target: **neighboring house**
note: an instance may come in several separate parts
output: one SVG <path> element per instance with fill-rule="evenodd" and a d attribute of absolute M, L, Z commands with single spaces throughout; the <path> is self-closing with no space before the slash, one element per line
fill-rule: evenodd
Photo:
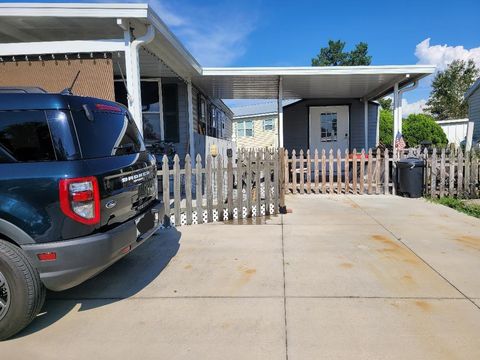
<path fill-rule="evenodd" d="M 480 77 L 465 94 L 465 98 L 468 102 L 469 112 L 468 111 L 469 120 L 474 123 L 473 136 L 473 144 L 476 144 L 480 142 Z"/>
<path fill-rule="evenodd" d="M 378 105 L 375 100 L 392 93 L 395 100 L 394 132 L 401 131 L 401 98 L 404 91 L 414 89 L 419 80 L 435 71 L 435 67 L 430 65 L 324 67 L 243 67 L 205 68 L 200 65 L 148 4 L 134 3 L 42 3 L 0 3 L 0 86 L 41 86 L 50 91 L 57 91 L 70 86 L 79 69 L 81 73 L 73 90 L 75 94 L 93 96 L 120 101 L 127 105 L 147 142 L 172 141 L 181 158 L 188 153 L 192 158 L 199 154 L 203 157 L 208 153 L 210 145 L 216 142 L 224 149 L 235 146 L 231 141 L 233 134 L 232 120 L 233 114 L 221 99 L 273 99 L 277 101 L 276 116 L 270 115 L 258 121 L 244 121 L 235 128 L 235 139 L 248 146 L 244 141 L 252 133 L 261 146 L 270 144 L 291 150 L 323 148 L 346 149 L 374 147 L 378 140 Z M 277 105 L 288 99 L 304 99 L 284 107 Z"/>
<path fill-rule="evenodd" d="M 278 121 L 277 102 L 270 101 L 261 103 L 235 107 L 230 108 L 234 112 L 233 123 L 233 140 L 237 145 L 237 149 L 275 148 L 278 147 L 278 129 L 277 125 Z M 284 100 L 282 106 L 288 105 L 298 100 Z"/>

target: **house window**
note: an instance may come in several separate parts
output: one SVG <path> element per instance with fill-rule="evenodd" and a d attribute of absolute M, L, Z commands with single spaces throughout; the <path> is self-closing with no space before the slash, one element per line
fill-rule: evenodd
<path fill-rule="evenodd" d="M 274 130 L 274 119 L 265 119 L 263 122 L 263 127 L 264 131 L 270 131 Z"/>
<path fill-rule="evenodd" d="M 162 84 L 163 102 L 163 109 L 164 123 L 165 141 L 177 143 L 180 141 L 179 136 L 179 119 L 178 96 L 178 88 L 177 84 Z"/>
<path fill-rule="evenodd" d="M 199 134 L 205 135 L 207 130 L 207 123 L 206 125 L 207 119 L 207 106 L 205 98 L 201 95 L 199 93 L 198 98 L 198 130 Z"/>
<path fill-rule="evenodd" d="M 239 121 L 237 124 L 237 137 L 253 137 L 253 121 L 251 120 L 245 120 L 243 121 Z"/>
<path fill-rule="evenodd" d="M 157 142 L 161 140 L 159 97 L 159 90 L 158 81 L 141 81 L 142 107 L 143 131 L 144 140 L 148 143 Z"/>
<path fill-rule="evenodd" d="M 321 113 L 320 117 L 321 131 L 321 142 L 328 142 L 337 141 L 337 113 Z"/>

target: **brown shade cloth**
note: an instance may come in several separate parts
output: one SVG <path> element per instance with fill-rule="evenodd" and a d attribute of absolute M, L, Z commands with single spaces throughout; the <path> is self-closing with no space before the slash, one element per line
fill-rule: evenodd
<path fill-rule="evenodd" d="M 113 77 L 113 68 L 111 59 L 76 59 L 74 60 L 60 60 L 5 62 L 0 64 L 0 87 L 40 87 L 50 92 L 59 92 L 70 86 L 76 75 L 79 70 L 81 71 L 73 90 L 74 95 L 90 96 L 110 100 L 115 100 Z"/>

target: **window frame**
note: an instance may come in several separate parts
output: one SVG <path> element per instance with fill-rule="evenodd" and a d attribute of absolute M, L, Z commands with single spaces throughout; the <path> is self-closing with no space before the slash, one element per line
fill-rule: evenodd
<path fill-rule="evenodd" d="M 263 122 L 263 131 L 274 131 L 275 129 L 275 122 L 273 118 L 267 118 L 269 119 L 264 119 Z M 271 121 L 271 128 L 269 129 L 266 128 L 267 125 L 266 124 L 267 121 Z"/>

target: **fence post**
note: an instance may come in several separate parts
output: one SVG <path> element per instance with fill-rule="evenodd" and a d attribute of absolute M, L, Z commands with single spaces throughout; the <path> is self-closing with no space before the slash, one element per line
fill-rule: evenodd
<path fill-rule="evenodd" d="M 381 167 L 382 169 L 381 162 L 381 149 L 377 147 L 376 151 L 375 168 L 375 194 L 378 195 L 381 193 Z M 384 156 L 388 153 L 388 149 L 384 149 Z M 384 186 L 383 187 L 385 188 L 385 184 L 383 184 Z M 384 177 L 384 181 L 385 183 L 385 179 Z"/>
<path fill-rule="evenodd" d="M 264 167 L 264 178 L 265 200 L 265 215 L 270 215 L 271 193 L 271 155 L 268 149 L 267 148 L 265 152 Z"/>
<path fill-rule="evenodd" d="M 283 156 L 283 160 L 281 160 L 280 165 L 283 166 L 283 175 L 282 179 L 284 187 L 284 192 L 285 194 L 289 194 L 291 185 L 290 184 L 290 180 L 289 161 L 288 150 L 283 150 L 283 148 L 281 148 L 281 152 L 280 156 L 284 155 Z M 285 197 L 282 198 L 285 200 Z M 285 202 L 282 204 L 285 205 Z"/>
<path fill-rule="evenodd" d="M 169 174 L 169 166 L 168 157 L 164 154 L 162 161 L 162 178 L 163 192 L 164 214 L 164 225 L 166 226 L 170 226 L 170 198 L 169 179 L 170 175 Z"/>
<path fill-rule="evenodd" d="M 333 149 L 330 149 L 329 154 L 329 193 L 332 194 L 334 193 L 334 166 Z"/>
<path fill-rule="evenodd" d="M 285 193 L 286 195 L 289 180 L 288 173 L 288 150 L 284 150 L 284 148 L 279 148 L 279 173 L 280 171 L 279 178 L 279 185 L 278 189 L 279 193 L 279 207 L 278 211 L 282 214 L 286 214 Z"/>
<path fill-rule="evenodd" d="M 291 168 L 292 174 L 292 191 L 293 195 L 296 195 L 297 193 L 297 180 L 296 161 L 296 154 L 295 150 L 292 150 L 292 160 L 291 158 L 292 164 Z"/>
<path fill-rule="evenodd" d="M 273 156 L 273 178 L 274 200 L 274 209 L 273 213 L 276 215 L 279 210 L 281 197 L 286 195 L 281 185 L 282 180 L 281 173 L 282 163 L 279 159 L 280 153 L 275 149 Z M 282 149 L 279 150 L 282 151 Z"/>
<path fill-rule="evenodd" d="M 479 165 L 478 156 L 474 153 L 476 152 L 472 151 L 471 172 L 472 193 L 471 193 L 473 198 L 476 198 L 478 195 L 478 191 L 477 189 L 479 185 L 479 176 L 478 178 L 479 172 Z"/>
<path fill-rule="evenodd" d="M 345 170 L 344 169 L 345 187 L 345 194 L 349 194 L 350 192 L 350 166 L 349 155 L 349 151 L 347 148 L 345 151 L 345 162 L 344 166 Z"/>
<path fill-rule="evenodd" d="M 202 160 L 200 154 L 197 154 L 196 159 L 195 179 L 196 181 L 196 202 L 197 220 L 197 224 L 199 224 L 203 223 L 203 196 L 202 191 L 203 187 L 202 181 L 203 183 L 202 168 Z"/>
<path fill-rule="evenodd" d="M 299 177 L 300 183 L 300 188 L 299 192 L 303 195 L 305 190 L 304 183 L 304 154 L 303 150 L 304 149 L 300 150 L 299 161 L 300 179 Z"/>
<path fill-rule="evenodd" d="M 311 194 L 311 160 L 310 151 L 308 148 L 307 153 L 307 165 L 306 170 L 307 186 L 306 184 L 307 190 L 307 194 Z"/>
<path fill-rule="evenodd" d="M 458 155 L 457 174 L 457 197 L 461 198 L 463 195 L 463 168 L 464 166 L 463 153 L 461 149 L 459 149 Z"/>
<path fill-rule="evenodd" d="M 464 185 L 464 191 L 465 197 L 469 197 L 470 193 L 470 158 L 471 152 L 469 151 L 465 151 L 464 160 L 465 166 Z"/>
<path fill-rule="evenodd" d="M 373 153 L 371 148 L 369 148 L 368 153 L 367 173 L 367 192 L 370 196 L 373 192 L 373 183 L 372 179 L 373 175 L 373 171 L 372 166 L 373 162 L 372 155 Z"/>
<path fill-rule="evenodd" d="M 440 193 L 440 197 L 443 197 L 445 194 L 445 180 L 446 175 L 445 162 L 445 148 L 442 148 L 441 153 L 440 173 L 440 187 L 439 189 Z"/>
<path fill-rule="evenodd" d="M 191 159 L 189 154 L 187 154 L 185 158 L 185 185 L 186 207 L 186 222 L 187 226 L 192 224 L 192 166 Z"/>
<path fill-rule="evenodd" d="M 205 173 L 206 179 L 206 188 L 207 208 L 207 222 L 213 222 L 213 200 L 212 179 L 212 159 L 211 155 L 208 155 L 206 161 L 206 169 Z"/>
<path fill-rule="evenodd" d="M 353 150 L 353 160 L 352 164 L 353 178 L 352 187 L 353 185 L 353 194 L 356 195 L 357 193 L 357 183 L 358 177 L 357 170 L 357 153 L 355 147 Z"/>
<path fill-rule="evenodd" d="M 315 149 L 314 154 L 314 184 L 315 194 L 318 194 L 319 192 L 319 166 L 318 161 L 319 163 L 318 151 L 319 150 Z"/>
<path fill-rule="evenodd" d="M 243 217 L 243 179 L 244 175 L 243 158 L 243 153 L 242 153 L 237 156 L 237 212 L 237 220 L 241 220 Z"/>
<path fill-rule="evenodd" d="M 246 217 L 249 218 L 252 216 L 252 163 L 252 152 L 251 150 L 247 152 L 247 159 L 246 163 L 247 165 L 246 186 L 246 196 L 247 208 Z"/>
<path fill-rule="evenodd" d="M 424 150 L 423 156 L 425 163 L 425 169 L 424 180 L 425 186 L 424 193 L 425 195 L 429 194 L 430 178 L 431 180 L 430 174 L 431 166 L 430 168 L 429 161 L 428 151 L 426 147 Z"/>
<path fill-rule="evenodd" d="M 255 177 L 256 208 L 256 215 L 257 217 L 261 216 L 261 163 L 262 155 L 260 151 L 257 151 L 256 156 Z"/>
<path fill-rule="evenodd" d="M 384 154 L 384 194 L 390 194 L 389 183 L 390 183 L 389 174 L 389 163 L 390 165 L 389 153 L 388 149 L 385 149 Z"/>
<path fill-rule="evenodd" d="M 227 206 L 228 218 L 229 220 L 233 219 L 233 181 L 234 183 L 233 174 L 233 164 L 232 157 L 228 157 L 227 160 Z"/>
<path fill-rule="evenodd" d="M 322 149 L 322 153 L 321 158 L 322 162 L 321 167 L 322 185 L 322 194 L 325 194 L 326 192 L 326 156 L 325 149 Z"/>
<path fill-rule="evenodd" d="M 219 154 L 216 159 L 212 160 L 217 162 L 216 174 L 217 192 L 216 196 L 217 198 L 217 207 L 218 221 L 222 221 L 224 220 L 223 216 L 224 202 L 223 189 L 224 179 L 223 175 L 224 171 L 223 160 L 221 155 Z"/>
<path fill-rule="evenodd" d="M 342 194 L 342 175 L 341 156 L 341 150 L 339 149 L 337 149 L 337 194 Z"/>
<path fill-rule="evenodd" d="M 455 170 L 455 160 L 454 155 L 455 157 L 454 151 L 452 147 L 450 147 L 449 162 L 449 196 L 454 196 Z"/>
<path fill-rule="evenodd" d="M 436 197 L 437 191 L 437 183 L 436 179 L 437 171 L 437 150 L 434 146 L 431 161 L 431 182 L 430 194 L 432 198 Z"/>
<path fill-rule="evenodd" d="M 360 194 L 364 195 L 364 185 L 365 167 L 365 151 L 363 148 L 361 152 L 360 171 Z"/>

